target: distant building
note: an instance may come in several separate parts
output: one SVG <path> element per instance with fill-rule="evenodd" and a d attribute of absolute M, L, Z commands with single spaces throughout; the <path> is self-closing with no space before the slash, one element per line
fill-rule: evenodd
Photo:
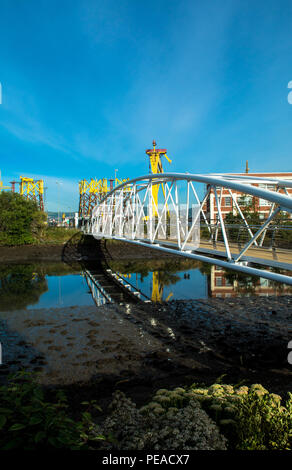
<path fill-rule="evenodd" d="M 256 212 L 259 213 L 260 218 L 264 218 L 268 217 L 271 205 L 273 205 L 269 201 L 248 195 L 244 198 L 242 193 L 238 191 L 232 190 L 233 197 L 236 201 L 234 201 L 227 188 L 223 188 L 221 196 L 221 210 L 223 218 L 229 213 L 231 212 L 235 215 L 237 213 L 236 202 L 240 208 L 244 208 L 249 207 Z M 246 176 L 265 179 L 276 178 L 282 180 L 287 180 L 292 182 L 292 172 L 266 172 L 264 173 L 240 173 L 228 174 L 232 176 Z M 212 192 L 205 206 L 207 212 L 211 223 L 216 223 L 218 212 L 214 192 Z M 277 187 L 273 184 L 272 184 L 266 182 L 262 184 L 258 183 L 251 183 L 255 186 L 265 189 L 276 191 Z M 292 188 L 287 188 L 287 194 L 292 197 Z M 220 197 L 221 190 L 218 188 L 217 193 L 218 197 Z M 284 190 L 280 188 L 279 193 L 286 194 Z M 287 217 L 291 217 L 290 213 Z"/>

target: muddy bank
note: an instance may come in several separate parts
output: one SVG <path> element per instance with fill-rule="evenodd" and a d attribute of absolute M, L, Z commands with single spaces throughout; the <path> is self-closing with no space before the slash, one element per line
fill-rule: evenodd
<path fill-rule="evenodd" d="M 261 383 L 270 391 L 285 397 L 292 388 L 292 366 L 287 363 L 288 343 L 292 338 L 291 324 L 292 308 L 292 296 L 275 297 L 253 297 L 200 299 L 188 301 L 175 301 L 164 304 L 110 304 L 99 307 L 80 307 L 42 309 L 9 311 L 0 313 L 0 334 L 2 346 L 3 363 L 0 367 L 0 381 L 5 381 L 9 373 L 22 369 L 38 372 L 40 383 L 49 388 L 64 387 L 74 404 L 92 398 L 108 403 L 114 390 L 122 389 L 138 403 L 144 403 L 157 388 L 197 383 L 210 385 L 220 378 L 226 383 L 237 384 L 242 381 L 247 384 Z M 81 261 L 149 259 L 153 257 L 153 250 L 119 242 L 99 242 L 91 237 L 77 237 L 64 245 L 50 246 L 0 247 L 0 258 L 1 262 L 64 261 L 70 266 L 76 262 L 79 270 Z M 162 257 L 170 259 L 170 254 Z M 181 258 L 172 258 L 181 262 Z M 157 251 L 153 258 L 157 259 Z"/>
<path fill-rule="evenodd" d="M 157 388 L 196 383 L 211 385 L 222 375 L 225 383 L 237 384 L 242 381 L 246 384 L 261 383 L 271 391 L 285 397 L 292 387 L 292 367 L 287 360 L 287 346 L 290 339 L 291 312 L 292 298 L 287 296 L 279 298 L 252 298 L 200 300 L 184 302 L 174 301 L 164 305 L 107 305 L 100 307 L 77 307 L 53 309 L 24 310 L 2 313 L 0 322 L 3 354 L 3 364 L 0 369 L 1 381 L 5 380 L 8 374 L 22 368 L 39 372 L 39 381 L 47 387 L 64 387 L 73 401 L 77 403 L 88 398 L 98 399 L 103 403 L 107 403 L 113 391 L 119 389 L 126 391 L 138 403 L 144 403 Z"/>
<path fill-rule="evenodd" d="M 63 244 L 53 245 L 27 245 L 11 247 L 6 247 L 0 246 L 0 262 L 5 263 L 11 262 L 13 263 L 22 262 L 45 261 L 61 261 L 70 262 L 86 260 L 117 259 L 153 259 L 157 257 L 157 251 L 150 248 L 139 247 L 129 243 L 106 240 L 99 241 L 90 236 L 82 236 L 81 239 L 79 234 Z M 158 258 L 178 258 L 166 253 L 160 253 Z"/>
<path fill-rule="evenodd" d="M 43 246 L 23 245 L 25 246 L 5 247 L 0 247 L 0 262 L 4 263 L 13 262 L 15 263 L 20 262 L 31 262 L 39 260 L 40 261 L 61 261 L 63 253 L 64 245 L 47 245 Z"/>

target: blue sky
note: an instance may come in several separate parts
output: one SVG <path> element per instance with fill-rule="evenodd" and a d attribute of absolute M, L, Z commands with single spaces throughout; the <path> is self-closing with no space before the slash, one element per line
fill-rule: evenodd
<path fill-rule="evenodd" d="M 84 178 L 114 177 L 115 168 L 119 177 L 132 177 L 148 173 L 148 162 L 145 152 L 154 138 L 160 147 L 167 148 L 172 164 L 165 163 L 165 171 L 199 173 L 244 171 L 246 158 L 252 171 L 292 171 L 292 107 L 288 101 L 288 84 L 292 79 L 292 2 L 288 0 L 223 0 L 154 0 L 26 0 L 0 0 L 0 81 L 2 85 L 2 103 L 0 107 L 0 167 L 5 184 L 21 175 L 45 179 L 47 210 L 58 210 L 57 181 L 62 183 L 61 204 L 63 210 L 76 210 L 78 205 L 78 181 Z"/>

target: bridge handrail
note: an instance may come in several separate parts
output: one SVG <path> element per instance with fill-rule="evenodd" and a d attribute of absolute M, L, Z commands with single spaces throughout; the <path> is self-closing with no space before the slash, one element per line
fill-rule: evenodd
<path fill-rule="evenodd" d="M 182 180 L 191 181 L 202 183 L 209 185 L 224 187 L 264 199 L 281 206 L 285 210 L 292 212 L 292 198 L 288 196 L 265 189 L 254 186 L 251 186 L 250 179 L 249 177 L 241 177 L 239 182 L 230 179 L 225 177 L 216 177 L 211 175 L 207 175 L 184 173 L 161 173 L 159 174 L 149 174 L 137 177 L 121 184 L 110 191 L 107 194 L 96 207 L 101 204 L 113 194 L 126 186 L 145 180 L 157 180 L 165 182 L 174 179 L 178 181 Z M 244 185 L 243 180 L 248 183 Z M 261 181 L 259 177 L 259 183 Z"/>
<path fill-rule="evenodd" d="M 245 175 L 227 174 L 213 173 L 209 175 L 212 176 L 223 178 L 221 177 L 226 178 L 232 180 L 242 180 L 246 181 L 250 184 L 256 183 L 263 184 L 273 184 L 276 186 L 283 188 L 292 188 L 292 180 L 288 180 L 276 178 L 268 177 L 260 177 Z"/>

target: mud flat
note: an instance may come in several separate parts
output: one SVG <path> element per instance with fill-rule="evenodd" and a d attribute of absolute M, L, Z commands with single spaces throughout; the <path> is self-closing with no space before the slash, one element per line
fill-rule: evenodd
<path fill-rule="evenodd" d="M 0 262 L 3 263 L 11 262 L 15 263 L 24 261 L 31 262 L 38 260 L 42 261 L 43 260 L 59 261 L 62 260 L 62 255 L 64 247 L 63 245 L 47 245 L 41 246 L 27 245 L 22 246 L 8 247 L 0 246 Z"/>
<path fill-rule="evenodd" d="M 156 388 L 190 384 L 194 382 L 209 385 L 222 377 L 222 382 L 236 384 L 242 381 L 246 384 L 259 383 L 284 397 L 292 390 L 292 367 L 288 362 L 288 342 L 292 340 L 292 296 L 269 297 L 259 297 L 219 298 L 169 302 L 164 304 L 110 304 L 99 307 L 86 307 L 76 306 L 65 308 L 19 310 L 0 313 L 0 335 L 2 347 L 2 364 L 0 368 L 0 381 L 4 382 L 9 374 L 24 369 L 38 372 L 40 382 L 46 386 L 66 388 L 70 396 L 77 402 L 89 398 L 108 400 L 115 389 L 123 389 L 138 402 L 144 402 Z M 124 260 L 153 258 L 153 250 L 115 242 L 98 242 L 91 237 L 84 238 L 81 243 L 73 238 L 68 244 L 53 246 L 0 247 L 0 261 L 5 262 L 32 262 L 38 260 L 62 260 L 69 263 L 82 260 Z M 180 258 L 171 257 L 179 262 Z"/>
<path fill-rule="evenodd" d="M 243 380 L 245 384 L 261 383 L 271 391 L 285 397 L 292 388 L 292 367 L 288 362 L 288 341 L 292 339 L 291 323 L 292 309 L 292 296 L 263 298 L 209 299 L 187 301 L 174 301 L 167 304 L 107 305 L 100 307 L 77 307 L 1 312 L 0 331 L 3 355 L 3 364 L 0 368 L 0 381 L 5 381 L 8 374 L 22 368 L 39 372 L 39 380 L 44 386 L 65 388 L 72 397 L 77 399 L 94 397 L 107 401 L 115 389 L 124 390 L 138 402 L 143 402 L 153 391 L 162 386 L 175 386 L 179 384 L 203 383 L 210 385 L 222 376 L 225 383 L 236 384 Z"/>
<path fill-rule="evenodd" d="M 129 243 L 123 242 L 104 240 L 99 241 L 90 236 L 85 236 L 80 239 L 80 235 L 74 236 L 68 242 L 61 244 L 28 245 L 16 246 L 0 246 L 0 263 L 6 263 L 10 262 L 15 263 L 19 262 L 48 261 L 64 261 L 114 259 L 118 260 L 125 259 L 150 259 L 157 258 L 157 251 L 150 248 L 139 247 Z M 159 258 L 175 258 L 181 261 L 181 257 L 176 257 L 166 253 L 159 253 Z"/>

